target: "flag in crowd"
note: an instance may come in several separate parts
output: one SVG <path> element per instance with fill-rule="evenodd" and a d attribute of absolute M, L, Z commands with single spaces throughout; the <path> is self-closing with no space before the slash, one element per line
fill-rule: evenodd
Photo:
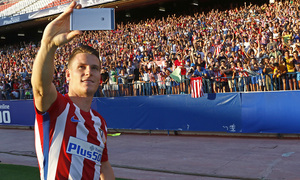
<path fill-rule="evenodd" d="M 194 98 L 198 98 L 204 96 L 203 88 L 202 77 L 192 77 L 190 82 L 191 86 L 191 97 Z"/>
<path fill-rule="evenodd" d="M 181 70 L 179 67 L 175 69 L 170 75 L 170 77 L 174 79 L 177 83 L 180 83 L 181 81 Z"/>

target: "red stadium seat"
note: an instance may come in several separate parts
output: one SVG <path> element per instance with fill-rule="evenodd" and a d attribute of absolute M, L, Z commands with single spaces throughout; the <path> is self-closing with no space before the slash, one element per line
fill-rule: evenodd
<path fill-rule="evenodd" d="M 0 5 L 0 12 L 8 8 L 17 3 L 18 2 L 14 2 L 10 3 L 5 3 L 2 5 Z"/>
<path fill-rule="evenodd" d="M 45 6 L 46 7 L 41 8 L 41 10 L 44 9 L 50 8 L 61 5 L 69 3 L 73 1 L 74 0 L 56 0 L 52 2 Z"/>

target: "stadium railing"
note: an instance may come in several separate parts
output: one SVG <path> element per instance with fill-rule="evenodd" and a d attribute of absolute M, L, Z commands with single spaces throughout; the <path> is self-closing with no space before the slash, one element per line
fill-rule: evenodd
<path fill-rule="evenodd" d="M 291 90 L 289 81 L 291 76 L 295 81 L 296 87 L 293 89 L 300 89 L 299 84 L 297 80 L 297 76 L 300 76 L 300 73 L 287 73 L 281 77 L 273 78 L 273 74 L 268 74 L 255 76 L 243 77 L 238 76 L 220 77 L 207 79 L 203 78 L 203 89 L 204 93 L 216 93 L 239 92 L 269 91 L 279 91 L 284 90 L 283 85 L 285 84 L 287 90 Z M 122 84 L 120 80 L 118 83 L 111 84 L 107 84 L 99 85 L 98 90 L 93 97 L 108 97 L 131 96 L 140 96 L 163 95 L 180 94 L 181 91 L 179 83 L 174 83 L 176 82 L 173 80 L 161 82 L 157 81 L 151 82 L 137 81 L 133 83 Z M 0 96 L 0 100 L 20 100 L 33 99 L 32 89 L 20 89 L 13 91 L 5 91 L 1 90 Z M 185 79 L 184 81 L 185 91 L 181 94 L 190 94 L 190 79 Z M 67 92 L 61 91 L 62 94 Z M 294 83 L 292 80 L 292 86 Z M 180 92 L 176 92 L 177 89 Z"/>
<path fill-rule="evenodd" d="M 268 74 L 253 76 L 243 77 L 237 76 L 221 77 L 206 79 L 204 77 L 203 84 L 203 89 L 204 93 L 212 93 L 243 92 L 266 91 L 278 91 L 283 90 L 283 84 L 285 84 L 287 90 L 291 90 L 288 76 L 293 76 L 296 82 L 296 89 L 299 89 L 299 84 L 297 78 L 298 73 L 287 73 L 282 76 L 277 78 L 273 78 L 273 74 Z M 157 95 L 162 94 L 161 91 L 164 91 L 163 95 L 178 94 L 183 91 L 180 88 L 179 83 L 174 83 L 174 80 L 170 81 L 160 82 L 159 81 L 153 82 L 142 82 L 140 81 L 132 83 L 123 84 L 119 82 L 117 83 L 104 85 L 99 87 L 99 91 L 94 95 L 97 97 L 105 97 L 128 96 L 142 96 Z M 184 79 L 185 91 L 183 94 L 189 94 L 190 83 L 190 79 Z M 179 86 L 179 92 L 175 93 L 176 86 Z"/>

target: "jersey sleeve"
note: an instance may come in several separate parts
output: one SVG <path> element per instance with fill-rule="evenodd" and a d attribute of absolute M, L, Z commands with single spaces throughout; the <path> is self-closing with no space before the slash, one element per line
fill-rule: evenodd
<path fill-rule="evenodd" d="M 105 143 L 105 147 L 103 151 L 101 162 L 105 162 L 108 161 L 108 157 L 107 146 L 107 140 Z M 103 128 L 104 130 L 105 128 L 105 134 L 104 132 L 105 136 L 106 141 L 107 139 L 107 126 L 106 122 L 102 116 L 100 115 Z"/>
<path fill-rule="evenodd" d="M 107 149 L 107 145 L 105 142 L 105 147 L 103 151 L 101 162 L 105 162 L 108 161 L 108 156 Z"/>
<path fill-rule="evenodd" d="M 55 113 L 60 114 L 63 110 L 63 108 L 65 105 L 63 98 L 64 98 L 63 95 L 57 92 L 57 97 L 53 104 L 50 107 L 46 112 L 40 112 L 36 107 L 34 102 L 34 105 L 35 111 L 37 118 L 36 118 L 39 123 L 43 123 L 41 122 L 45 119 L 43 118 L 39 118 L 39 117 L 44 115 L 46 113 Z"/>

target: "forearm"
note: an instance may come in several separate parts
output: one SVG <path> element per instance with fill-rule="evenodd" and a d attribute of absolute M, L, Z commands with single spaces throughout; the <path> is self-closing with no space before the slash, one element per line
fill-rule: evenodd
<path fill-rule="evenodd" d="M 115 180 L 114 173 L 112 168 L 109 162 L 110 161 L 105 161 L 107 162 L 102 162 L 101 169 L 100 179 L 103 180 Z"/>
<path fill-rule="evenodd" d="M 54 72 L 54 57 L 56 49 L 55 45 L 51 47 L 47 44 L 43 44 L 43 42 L 38 52 L 35 60 L 33 65 L 32 82 L 33 89 L 38 92 L 41 96 L 49 91 L 52 83 L 52 79 Z"/>

